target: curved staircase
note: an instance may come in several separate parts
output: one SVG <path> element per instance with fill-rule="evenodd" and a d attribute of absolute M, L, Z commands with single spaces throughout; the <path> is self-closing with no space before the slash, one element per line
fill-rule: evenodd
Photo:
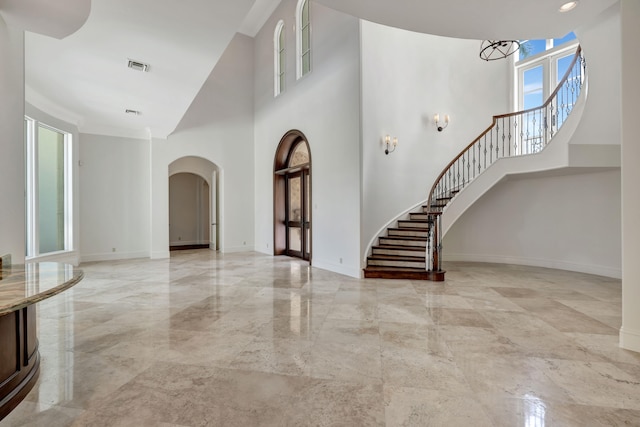
<path fill-rule="evenodd" d="M 408 217 L 396 220 L 393 227 L 388 227 L 384 235 L 378 236 L 378 244 L 372 246 L 364 273 L 364 278 L 404 279 L 444 281 L 445 271 L 441 269 L 441 246 L 442 240 L 440 219 L 447 205 L 472 181 L 500 158 L 512 157 L 535 154 L 543 150 L 562 126 L 579 97 L 586 75 L 586 65 L 579 45 L 572 63 L 554 91 L 541 107 L 493 117 L 493 123 L 447 165 L 433 184 L 426 203 L 418 211 L 409 213 Z"/>

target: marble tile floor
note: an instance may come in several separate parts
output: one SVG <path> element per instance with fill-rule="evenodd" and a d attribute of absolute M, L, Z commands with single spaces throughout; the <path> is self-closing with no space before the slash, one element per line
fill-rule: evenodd
<path fill-rule="evenodd" d="M 71 290 L 38 304 L 41 368 L 39 383 L 0 426 L 385 426 L 640 426 L 640 355 L 618 348 L 621 308 L 621 285 L 619 280 L 549 269 L 489 264 L 448 263 L 445 283 L 402 280 L 359 280 L 314 268 L 298 260 L 252 253 L 219 255 L 207 250 L 174 252 L 169 260 L 134 260 L 85 264 L 85 279 Z"/>

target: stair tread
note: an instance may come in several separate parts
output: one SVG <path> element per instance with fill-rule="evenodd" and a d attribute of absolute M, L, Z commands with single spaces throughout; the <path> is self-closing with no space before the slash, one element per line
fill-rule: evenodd
<path fill-rule="evenodd" d="M 364 270 L 371 271 L 415 271 L 417 272 L 428 271 L 423 268 L 411 267 L 401 267 L 379 266 L 367 266 Z"/>
<path fill-rule="evenodd" d="M 427 230 L 422 228 L 416 227 L 388 227 L 387 230 L 391 230 L 404 231 L 408 230 L 411 231 L 427 231 Z"/>
<path fill-rule="evenodd" d="M 427 241 L 428 239 L 427 237 L 413 236 L 381 236 L 380 239 L 404 240 L 413 241 Z"/>
<path fill-rule="evenodd" d="M 398 255 L 376 254 L 367 257 L 368 260 L 379 260 L 400 261 L 398 262 L 407 261 L 412 262 L 421 261 L 425 261 L 426 256 L 422 250 L 422 256 L 416 256 Z"/>

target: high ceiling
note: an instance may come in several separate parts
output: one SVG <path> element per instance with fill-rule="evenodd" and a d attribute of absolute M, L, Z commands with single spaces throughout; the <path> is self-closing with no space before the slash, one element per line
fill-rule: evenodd
<path fill-rule="evenodd" d="M 453 37 L 475 39 L 529 39 L 561 37 L 590 21 L 618 0 L 581 0 L 575 9 L 567 13 L 559 13 L 560 7 L 570 0 L 366 0 L 315 0 L 334 9 L 374 22 L 424 33 Z"/>
<path fill-rule="evenodd" d="M 62 119 L 77 124 L 81 132 L 139 137 L 167 137 L 177 126 L 218 60 L 236 32 L 254 36 L 281 0 L 92 0 L 89 17 L 78 31 L 63 39 L 28 32 L 25 38 L 25 62 L 26 98 L 29 103 Z M 322 0 L 314 0 L 319 3 L 371 21 L 422 32 L 455 37 L 482 39 L 509 38 L 543 38 L 561 36 L 594 18 L 617 0 L 582 0 L 574 11 L 564 14 L 557 13 L 563 0 Z M 140 72 L 127 67 L 128 59 L 150 64 L 149 72 Z M 24 4 L 25 0 L 0 0 L 0 11 L 6 19 L 7 5 Z M 124 113 L 128 109 L 140 111 L 139 115 Z M 28 0 L 45 4 L 52 0 Z"/>

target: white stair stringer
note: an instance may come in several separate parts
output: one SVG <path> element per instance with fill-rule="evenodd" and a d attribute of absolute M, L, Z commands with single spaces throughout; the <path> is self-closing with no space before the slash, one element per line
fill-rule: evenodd
<path fill-rule="evenodd" d="M 572 142 L 572 138 L 582 117 L 587 99 L 587 91 L 585 86 L 572 111 L 568 116 L 562 126 L 543 150 L 535 154 L 502 158 L 497 160 L 477 177 L 463 188 L 445 207 L 442 214 L 442 236 L 445 236 L 447 232 L 462 215 L 468 209 L 487 192 L 498 183 L 512 175 L 525 174 L 558 173 L 559 170 L 567 168 L 583 168 L 620 167 L 620 145 L 581 145 L 578 141 Z"/>

